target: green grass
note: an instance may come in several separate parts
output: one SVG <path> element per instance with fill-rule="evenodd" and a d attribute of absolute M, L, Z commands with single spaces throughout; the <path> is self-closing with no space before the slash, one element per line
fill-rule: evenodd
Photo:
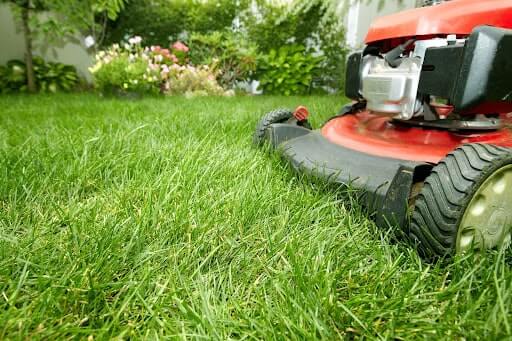
<path fill-rule="evenodd" d="M 386 231 L 379 231 L 348 195 L 299 178 L 277 157 L 251 146 L 251 133 L 260 115 L 276 107 L 307 104 L 316 115 L 313 121 L 317 124 L 341 107 L 340 97 L 266 98 L 146 99 L 138 101 L 103 99 L 90 95 L 0 97 L 0 339 L 110 338 L 285 339 L 381 338 L 416 339 L 499 339 L 511 334 L 512 275 L 509 258 L 496 254 L 466 256 L 450 264 L 427 265 L 408 246 L 392 242 Z"/>

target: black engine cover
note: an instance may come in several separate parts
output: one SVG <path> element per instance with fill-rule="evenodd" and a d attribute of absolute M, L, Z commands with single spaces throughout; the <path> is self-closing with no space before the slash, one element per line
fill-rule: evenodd
<path fill-rule="evenodd" d="M 354 100 L 358 100 L 361 98 L 360 91 L 361 85 L 360 70 L 362 58 L 362 52 L 356 52 L 349 55 L 347 62 L 346 70 L 345 91 L 346 97 Z"/>
<path fill-rule="evenodd" d="M 501 105 L 506 104 L 512 104 L 512 30 L 504 29 L 488 26 L 479 26 L 472 33 L 464 46 L 458 45 L 435 48 L 429 48 L 426 53 L 418 90 L 421 94 L 438 96 L 449 100 L 454 107 L 456 112 L 465 113 L 471 113 L 473 109 L 478 109 L 478 113 L 485 114 L 494 112 L 487 112 L 481 108 L 483 104 Z"/>
<path fill-rule="evenodd" d="M 482 26 L 475 29 L 467 41 L 459 76 L 453 95 L 453 104 L 458 111 L 465 111 L 484 103 L 488 102 L 492 103 L 507 102 L 512 103 L 512 30 L 503 29 L 487 26 Z"/>

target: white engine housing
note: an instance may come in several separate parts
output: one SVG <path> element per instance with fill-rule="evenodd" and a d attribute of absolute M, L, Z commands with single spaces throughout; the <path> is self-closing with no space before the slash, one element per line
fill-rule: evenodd
<path fill-rule="evenodd" d="M 362 95 L 367 101 L 367 108 L 372 111 L 387 114 L 399 115 L 396 118 L 405 119 L 409 119 L 413 117 L 417 111 L 416 98 L 422 64 L 420 58 L 405 58 L 401 64 L 395 68 L 390 67 L 385 60 L 374 56 L 369 56 L 365 63 L 368 63 L 368 73 L 362 77 Z M 421 109 L 421 102 L 419 106 Z"/>
<path fill-rule="evenodd" d="M 445 46 L 452 43 L 464 42 L 464 40 L 457 40 L 455 36 L 450 36 L 446 39 L 436 39 L 416 41 L 414 51 L 408 56 L 404 56 L 399 66 L 395 67 L 390 66 L 381 56 L 368 55 L 363 58 L 361 73 L 362 84 L 361 93 L 363 97 L 367 102 L 367 109 L 375 112 L 393 116 L 398 119 L 408 120 L 423 113 L 423 105 L 422 100 L 418 95 L 418 89 L 423 61 L 427 48 Z"/>

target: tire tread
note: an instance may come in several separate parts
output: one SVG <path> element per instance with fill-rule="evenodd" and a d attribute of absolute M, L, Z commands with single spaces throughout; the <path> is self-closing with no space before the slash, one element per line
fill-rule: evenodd
<path fill-rule="evenodd" d="M 459 225 L 463 217 L 465 210 L 473 195 L 490 174 L 505 165 L 512 163 L 512 149 L 484 144 L 466 144 L 456 149 L 450 153 L 437 165 L 426 179 L 423 187 L 416 201 L 407 233 L 411 241 L 414 241 L 419 253 L 427 259 L 454 255 L 456 250 L 456 242 Z"/>

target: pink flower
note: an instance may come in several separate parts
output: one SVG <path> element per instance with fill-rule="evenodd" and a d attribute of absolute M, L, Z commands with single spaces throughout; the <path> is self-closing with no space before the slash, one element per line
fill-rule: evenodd
<path fill-rule="evenodd" d="M 183 43 L 179 41 L 177 41 L 172 45 L 172 49 L 179 51 L 186 52 L 190 51 L 189 50 L 189 48 Z"/>
<path fill-rule="evenodd" d="M 169 56 L 171 57 L 170 58 L 173 62 L 174 63 L 178 63 L 179 61 L 179 59 L 173 54 Z"/>
<path fill-rule="evenodd" d="M 167 66 L 168 65 L 163 64 L 165 65 L 162 65 L 162 67 L 161 76 L 164 77 L 168 74 L 170 70 L 169 69 Z"/>

